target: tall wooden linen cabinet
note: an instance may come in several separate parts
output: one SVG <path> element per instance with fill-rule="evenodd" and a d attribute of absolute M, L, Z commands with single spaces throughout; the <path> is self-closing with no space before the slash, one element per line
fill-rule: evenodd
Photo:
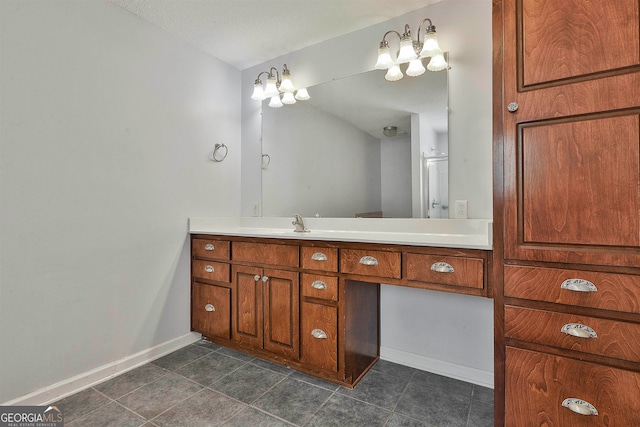
<path fill-rule="evenodd" d="M 640 0 L 493 0 L 494 59 L 494 246 L 496 393 L 495 426 L 532 427 L 640 426 Z"/>

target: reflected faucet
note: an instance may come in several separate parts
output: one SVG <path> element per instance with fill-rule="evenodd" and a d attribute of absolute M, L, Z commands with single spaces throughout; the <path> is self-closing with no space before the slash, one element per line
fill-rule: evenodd
<path fill-rule="evenodd" d="M 294 220 L 291 224 L 295 226 L 294 232 L 311 232 L 306 227 L 304 223 L 303 219 L 300 214 L 295 214 L 294 216 Z"/>

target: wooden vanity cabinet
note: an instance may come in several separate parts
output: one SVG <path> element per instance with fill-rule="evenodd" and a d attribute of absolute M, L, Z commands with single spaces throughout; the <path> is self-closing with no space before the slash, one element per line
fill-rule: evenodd
<path fill-rule="evenodd" d="M 490 252 L 481 250 L 421 247 L 357 243 L 197 235 L 192 235 L 192 328 L 214 342 L 252 354 L 352 388 L 379 359 L 380 337 L 380 283 L 486 296 L 488 296 L 487 271 L 491 256 Z"/>
<path fill-rule="evenodd" d="M 640 419 L 640 316 L 638 298 L 640 291 L 640 13 L 638 0 L 618 0 L 613 2 L 512 0 L 494 0 L 494 240 L 496 300 L 495 425 L 512 427 L 563 426 L 637 426 Z"/>

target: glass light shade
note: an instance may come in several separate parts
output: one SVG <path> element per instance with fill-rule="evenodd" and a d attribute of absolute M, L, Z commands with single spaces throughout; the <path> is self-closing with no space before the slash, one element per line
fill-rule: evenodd
<path fill-rule="evenodd" d="M 428 65 L 427 64 L 427 69 L 430 71 L 440 71 L 446 69 L 448 65 L 442 53 L 441 53 L 432 57 Z"/>
<path fill-rule="evenodd" d="M 261 101 L 265 99 L 263 87 L 261 83 L 255 83 L 253 92 L 251 96 L 251 99 L 259 101 Z"/>
<path fill-rule="evenodd" d="M 388 70 L 385 76 L 385 79 L 389 81 L 395 81 L 399 80 L 403 78 L 403 75 L 400 68 L 398 64 L 393 64 Z"/>
<path fill-rule="evenodd" d="M 293 93 L 289 92 L 285 92 L 282 97 L 282 103 L 290 105 L 291 104 L 295 104 L 296 102 L 296 100 Z"/>
<path fill-rule="evenodd" d="M 390 50 L 388 46 L 378 48 L 378 57 L 377 62 L 375 65 L 375 69 L 381 70 L 390 68 L 394 63 L 391 57 Z"/>
<path fill-rule="evenodd" d="M 417 56 L 413 47 L 413 40 L 409 37 L 402 37 L 400 44 L 400 49 L 397 60 L 398 64 L 409 62 L 417 57 Z"/>
<path fill-rule="evenodd" d="M 411 61 L 410 62 L 406 72 L 407 75 L 412 77 L 417 76 L 424 74 L 426 70 L 422 63 L 422 59 L 418 58 Z"/>
<path fill-rule="evenodd" d="M 442 54 L 439 44 L 437 40 L 437 35 L 434 31 L 425 33 L 424 44 L 422 49 L 420 53 L 420 57 L 424 58 L 425 57 L 433 57 L 438 54 Z"/>
<path fill-rule="evenodd" d="M 291 77 L 289 74 L 284 74 L 283 72 L 281 83 L 279 88 L 280 92 L 287 93 L 291 93 L 295 92 L 295 88 L 292 82 Z"/>
<path fill-rule="evenodd" d="M 264 97 L 266 98 L 273 97 L 279 94 L 279 90 L 278 90 L 275 77 L 269 77 L 267 80 L 266 87 L 264 91 Z"/>
<path fill-rule="evenodd" d="M 280 99 L 280 96 L 278 95 L 274 96 L 272 96 L 268 105 L 273 108 L 279 108 L 283 106 L 283 104 Z"/>
<path fill-rule="evenodd" d="M 306 100 L 310 99 L 310 96 L 306 88 L 301 88 L 296 92 L 295 99 L 303 101 Z"/>

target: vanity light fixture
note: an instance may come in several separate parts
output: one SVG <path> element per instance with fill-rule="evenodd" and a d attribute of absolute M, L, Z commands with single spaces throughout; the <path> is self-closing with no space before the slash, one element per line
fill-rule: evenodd
<path fill-rule="evenodd" d="M 310 97 L 306 88 L 302 88 L 296 91 L 292 81 L 290 71 L 285 63 L 283 66 L 282 76 L 274 66 L 270 70 L 259 73 L 254 83 L 254 90 L 251 97 L 252 99 L 260 101 L 270 98 L 269 106 L 273 108 L 279 108 L 286 104 L 294 104 L 299 100 L 308 100 Z M 266 84 L 264 87 L 260 78 L 263 74 L 267 74 Z"/>
<path fill-rule="evenodd" d="M 436 27 L 432 23 L 431 19 L 427 18 L 419 24 L 417 40 L 412 40 L 410 27 L 406 23 L 404 32 L 402 35 L 395 30 L 391 30 L 385 33 L 378 49 L 378 58 L 375 68 L 382 70 L 388 70 L 384 78 L 390 81 L 397 81 L 404 77 L 399 64 L 409 63 L 405 73 L 410 76 L 417 76 L 421 75 L 425 72 L 425 68 L 422 62 L 422 58 L 430 58 L 429 62 L 426 69 L 436 72 L 446 69 L 448 65 L 443 53 L 439 46 L 437 39 Z M 387 35 L 394 33 L 400 38 L 400 46 L 396 61 L 392 57 L 388 41 L 386 39 Z M 427 23 L 425 30 L 423 41 L 419 40 L 422 32 L 422 25 Z"/>

